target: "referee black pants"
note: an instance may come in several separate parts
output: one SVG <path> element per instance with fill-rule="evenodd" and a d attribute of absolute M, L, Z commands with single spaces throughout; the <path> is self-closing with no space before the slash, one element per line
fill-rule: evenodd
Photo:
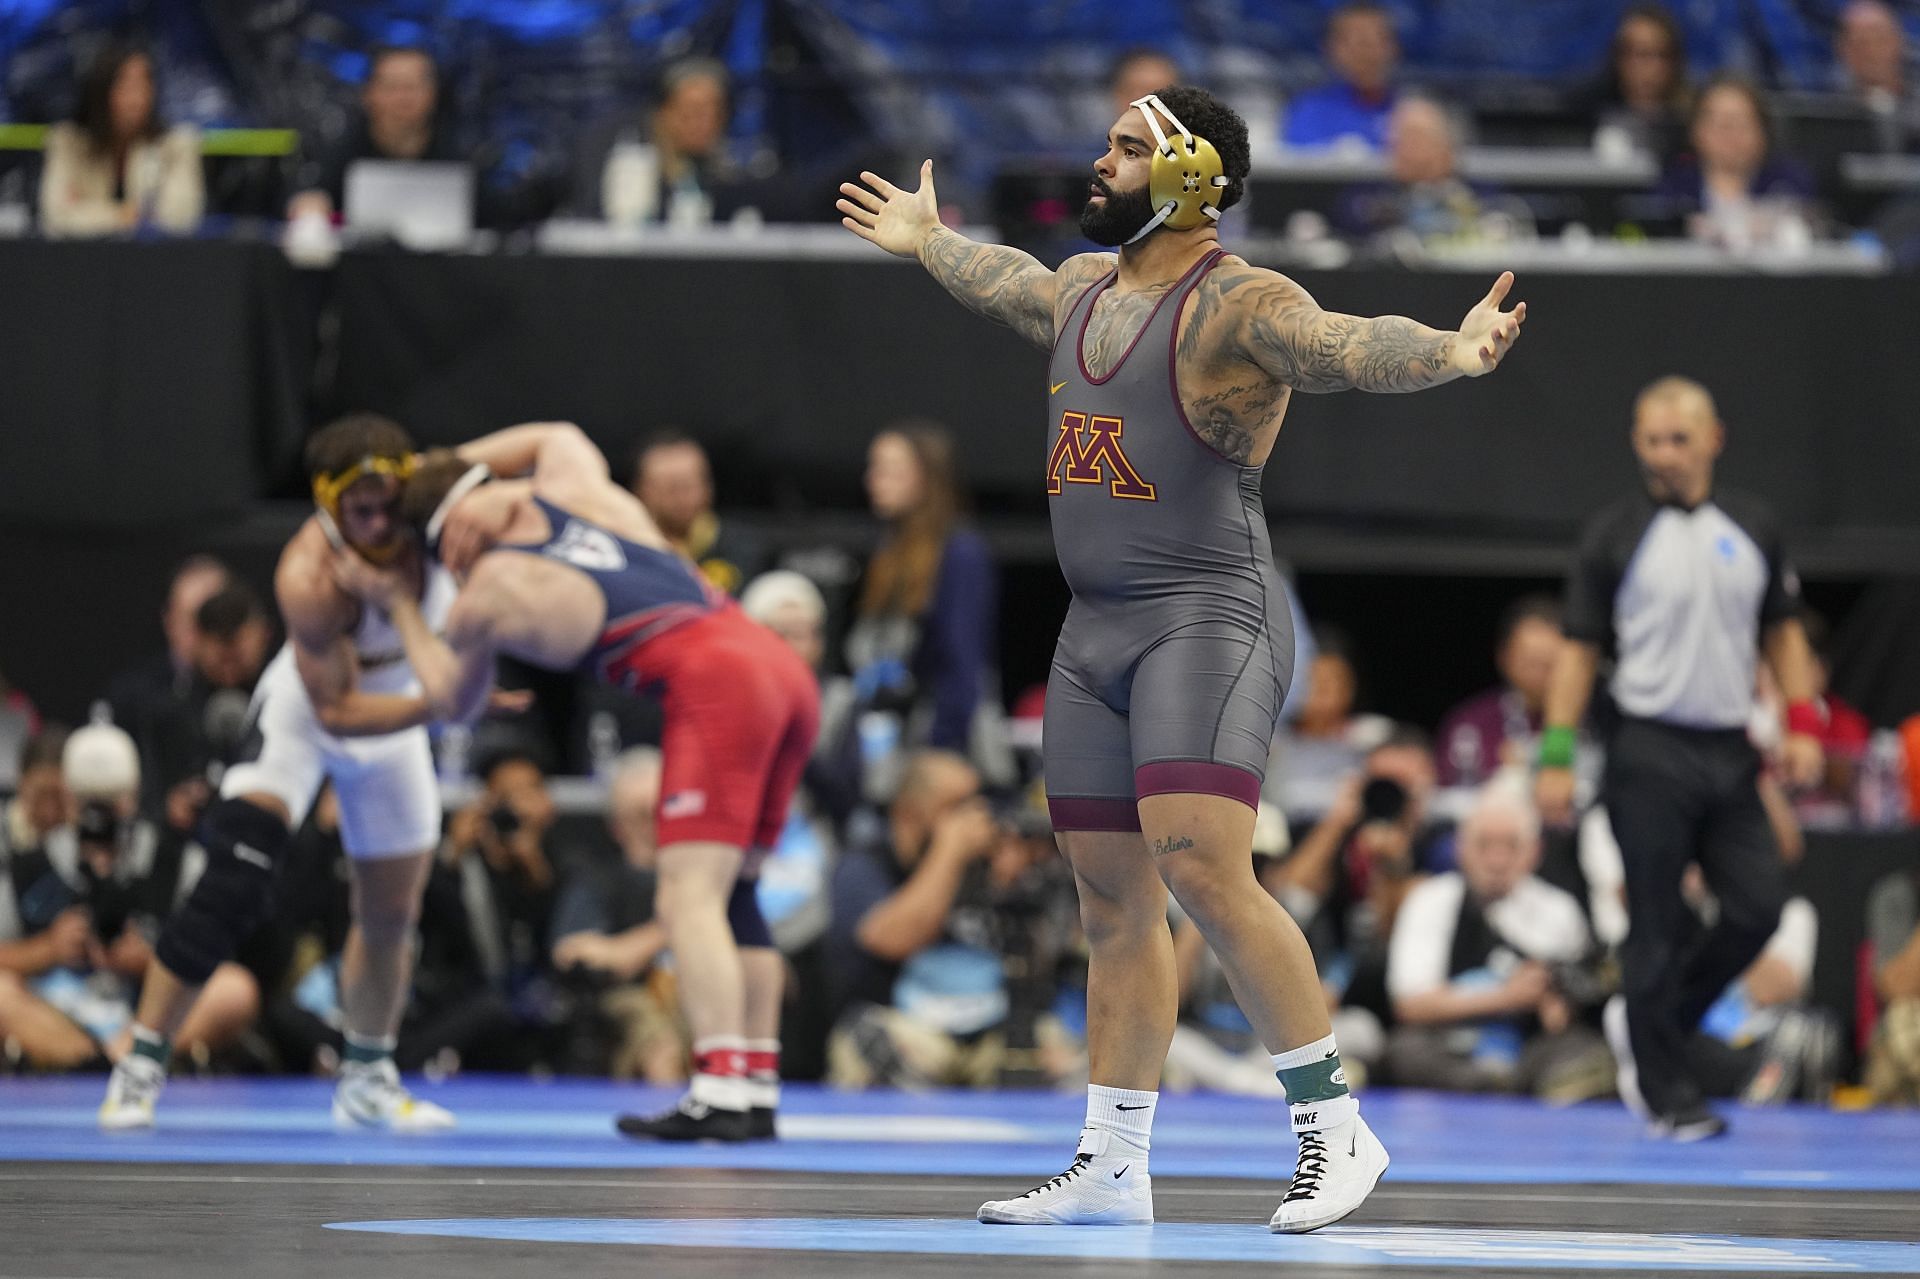
<path fill-rule="evenodd" d="M 1621 949 L 1622 979 L 1640 1088 L 1655 1114 L 1670 1114 L 1704 1099 L 1686 1063 L 1685 1044 L 1719 995 L 1756 958 L 1776 928 L 1786 896 L 1785 867 L 1758 792 L 1760 759 L 1742 730 L 1695 730 L 1644 720 L 1626 720 L 1617 731 L 1609 749 L 1602 795 L 1624 862 L 1629 934 Z M 1704 926 L 1681 897 L 1681 881 L 1689 864 L 1697 862 L 1719 903 L 1718 918 Z"/>

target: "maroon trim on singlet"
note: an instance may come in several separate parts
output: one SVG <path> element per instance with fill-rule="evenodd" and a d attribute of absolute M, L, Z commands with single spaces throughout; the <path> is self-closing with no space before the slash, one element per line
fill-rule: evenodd
<path fill-rule="evenodd" d="M 1117 832 L 1139 832 L 1142 828 L 1134 801 L 1123 799 L 1081 798 L 1048 798 L 1048 805 L 1051 823 L 1056 831 Z"/>
<path fill-rule="evenodd" d="M 1200 761 L 1166 761 L 1142 765 L 1135 770 L 1135 786 L 1138 797 L 1163 794 L 1196 794 L 1217 796 L 1235 800 L 1257 810 L 1259 804 L 1261 781 L 1254 774 L 1236 766 Z"/>
<path fill-rule="evenodd" d="M 1209 455 L 1222 463 L 1241 469 L 1254 469 L 1249 464 L 1237 462 L 1222 453 L 1198 434 L 1185 411 L 1183 397 L 1180 389 L 1177 362 L 1180 312 L 1176 311 L 1175 320 L 1168 341 L 1168 366 L 1169 382 L 1175 415 L 1194 442 Z M 1181 297 L 1182 309 L 1194 289 L 1202 282 L 1197 278 Z M 1222 250 L 1216 252 L 1205 264 L 1209 270 L 1226 254 Z"/>
<path fill-rule="evenodd" d="M 1087 301 L 1090 294 L 1104 283 L 1117 276 L 1117 267 L 1083 288 L 1081 292 L 1075 296 L 1073 304 L 1069 309 L 1066 321 L 1055 335 L 1050 348 L 1050 357 L 1057 354 L 1058 347 L 1072 328 L 1072 316 L 1077 313 L 1082 303 Z"/>
<path fill-rule="evenodd" d="M 1224 251 L 1216 248 L 1193 265 L 1156 304 L 1120 358 L 1105 376 L 1096 378 L 1090 374 L 1084 359 L 1084 336 L 1098 297 L 1088 297 L 1086 310 L 1075 338 L 1077 364 L 1081 375 L 1090 385 L 1103 385 L 1117 374 L 1153 324 L 1160 310 L 1169 299 L 1177 295 L 1184 298 L 1188 281 L 1205 267 L 1217 259 Z M 1093 287 L 1095 293 L 1111 286 L 1119 278 L 1117 269 Z"/>

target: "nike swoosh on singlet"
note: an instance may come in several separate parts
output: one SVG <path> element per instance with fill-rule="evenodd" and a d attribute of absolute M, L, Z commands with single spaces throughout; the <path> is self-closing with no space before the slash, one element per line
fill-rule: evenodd
<path fill-rule="evenodd" d="M 1051 385 L 1050 390 L 1050 394 L 1056 394 L 1059 390 L 1068 385 L 1067 380 Z"/>

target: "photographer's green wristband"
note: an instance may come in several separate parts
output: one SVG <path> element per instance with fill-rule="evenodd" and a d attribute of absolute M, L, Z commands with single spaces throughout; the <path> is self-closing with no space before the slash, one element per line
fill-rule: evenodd
<path fill-rule="evenodd" d="M 1577 743 L 1577 730 L 1566 726 L 1547 727 L 1542 733 L 1536 762 L 1540 768 L 1572 768 L 1575 762 Z"/>

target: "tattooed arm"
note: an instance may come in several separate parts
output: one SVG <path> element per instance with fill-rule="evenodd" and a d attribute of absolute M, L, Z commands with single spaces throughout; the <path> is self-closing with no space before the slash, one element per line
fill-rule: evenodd
<path fill-rule="evenodd" d="M 1004 246 L 977 244 L 940 224 L 930 161 L 923 163 L 919 189 L 906 192 L 869 171 L 860 174 L 862 184 L 843 183 L 837 205 L 846 228 L 900 257 L 915 257 L 946 290 L 974 312 L 1012 327 L 1023 338 L 1044 348 L 1051 346 L 1054 335 L 1054 313 L 1060 277 L 1027 253 Z"/>
<path fill-rule="evenodd" d="M 1366 318 L 1325 311 L 1299 285 L 1276 273 L 1244 266 L 1223 283 L 1222 306 L 1236 312 L 1239 353 L 1277 380 L 1302 391 L 1320 393 L 1354 389 L 1391 393 L 1423 390 L 1462 377 L 1477 377 L 1493 371 L 1515 340 L 1527 309 L 1523 302 L 1507 313 L 1499 310 L 1514 278 L 1505 272 L 1455 331 L 1434 330 L 1402 316 Z"/>

